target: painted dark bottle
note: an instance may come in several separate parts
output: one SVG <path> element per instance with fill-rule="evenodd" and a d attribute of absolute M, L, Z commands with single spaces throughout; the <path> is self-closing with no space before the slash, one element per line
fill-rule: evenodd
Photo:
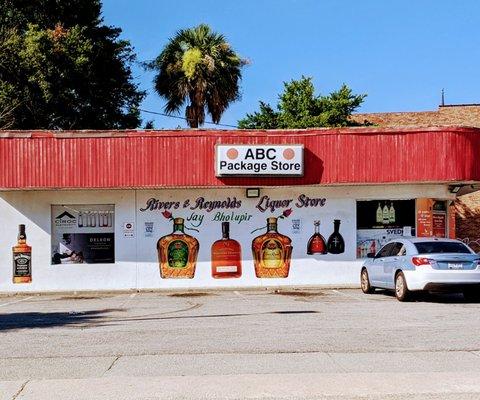
<path fill-rule="evenodd" d="M 340 231 L 340 225 L 341 221 L 335 218 L 334 223 L 334 231 L 330 236 L 327 242 L 327 249 L 329 253 L 334 254 L 340 254 L 344 253 L 345 249 L 345 243 L 343 238 L 339 231 Z"/>

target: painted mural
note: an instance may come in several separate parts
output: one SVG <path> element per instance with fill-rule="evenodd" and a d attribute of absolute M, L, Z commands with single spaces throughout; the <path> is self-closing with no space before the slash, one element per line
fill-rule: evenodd
<path fill-rule="evenodd" d="M 209 264 L 210 277 L 214 279 L 230 279 L 241 278 L 246 271 L 253 273 L 256 279 L 273 278 L 285 279 L 305 268 L 318 268 L 320 260 L 347 260 L 355 257 L 355 202 L 348 199 L 329 199 L 304 190 L 298 193 L 282 190 L 262 190 L 259 197 L 254 199 L 243 197 L 245 189 L 233 189 L 228 196 L 198 196 L 199 191 L 183 190 L 139 193 L 137 200 L 137 221 L 140 231 L 137 240 L 148 261 L 157 265 L 160 277 L 164 279 L 194 279 L 199 263 Z"/>

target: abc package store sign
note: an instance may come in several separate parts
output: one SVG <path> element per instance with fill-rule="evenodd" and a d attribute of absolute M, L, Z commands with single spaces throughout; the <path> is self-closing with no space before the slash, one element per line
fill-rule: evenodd
<path fill-rule="evenodd" d="M 225 176 L 303 176 L 304 166 L 303 154 L 304 150 L 303 145 L 222 145 L 216 145 L 216 176 L 222 177 Z"/>

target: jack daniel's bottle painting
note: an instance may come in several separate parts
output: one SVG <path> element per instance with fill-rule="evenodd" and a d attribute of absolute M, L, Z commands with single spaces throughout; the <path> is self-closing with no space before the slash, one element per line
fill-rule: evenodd
<path fill-rule="evenodd" d="M 17 243 L 12 249 L 13 255 L 13 283 L 29 283 L 32 281 L 31 258 L 31 247 L 26 242 L 25 225 L 21 224 L 19 227 L 19 231 Z"/>

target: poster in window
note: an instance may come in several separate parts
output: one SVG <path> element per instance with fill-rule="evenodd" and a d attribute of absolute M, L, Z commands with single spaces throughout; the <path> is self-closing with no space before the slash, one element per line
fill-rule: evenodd
<path fill-rule="evenodd" d="M 452 239 L 456 239 L 456 211 L 455 207 L 454 202 L 450 202 L 452 203 L 448 206 L 448 237 Z"/>
<path fill-rule="evenodd" d="M 115 263 L 114 248 L 114 215 L 115 217 L 114 205 L 52 205 L 52 264 L 72 264 L 95 263 Z"/>
<path fill-rule="evenodd" d="M 447 206 L 446 201 L 427 198 L 417 199 L 417 215 L 418 237 L 447 237 Z"/>
<path fill-rule="evenodd" d="M 431 237 L 433 234 L 433 223 L 432 216 L 433 200 L 429 198 L 422 198 L 417 200 L 417 217 L 418 237 Z"/>

